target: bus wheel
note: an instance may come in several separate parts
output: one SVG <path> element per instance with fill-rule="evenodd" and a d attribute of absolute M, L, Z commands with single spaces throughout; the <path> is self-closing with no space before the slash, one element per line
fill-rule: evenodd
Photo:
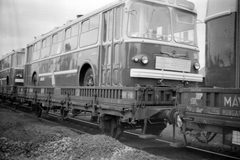
<path fill-rule="evenodd" d="M 37 74 L 35 72 L 32 77 L 32 83 L 35 87 L 37 84 Z"/>
<path fill-rule="evenodd" d="M 86 72 L 84 76 L 83 82 L 84 86 L 94 86 L 94 78 L 92 68 L 89 68 Z"/>

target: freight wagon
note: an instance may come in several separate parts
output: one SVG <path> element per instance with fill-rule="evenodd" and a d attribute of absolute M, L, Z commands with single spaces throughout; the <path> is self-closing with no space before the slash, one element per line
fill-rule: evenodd
<path fill-rule="evenodd" d="M 177 101 L 178 105 L 179 115 L 183 121 L 182 130 L 185 137 L 189 134 L 195 137 L 200 141 L 206 143 L 210 142 L 217 134 L 221 134 L 223 137 L 223 143 L 227 145 L 239 147 L 240 143 L 240 47 L 240 36 L 239 32 L 240 26 L 239 24 L 240 20 L 240 3 L 236 0 L 209 0 L 207 5 L 206 28 L 206 68 L 205 87 L 191 88 L 182 88 L 178 90 L 178 96 Z"/>

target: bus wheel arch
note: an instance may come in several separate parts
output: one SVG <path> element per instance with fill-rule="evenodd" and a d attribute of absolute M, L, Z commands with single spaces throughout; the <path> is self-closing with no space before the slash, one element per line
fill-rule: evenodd
<path fill-rule="evenodd" d="M 82 86 L 94 86 L 95 84 L 95 76 L 93 67 L 90 64 L 86 63 L 81 67 L 79 74 L 79 85 Z"/>
<path fill-rule="evenodd" d="M 6 81 L 6 85 L 10 85 L 10 81 L 9 76 L 7 76 Z"/>
<path fill-rule="evenodd" d="M 33 86 L 36 86 L 37 84 L 37 73 L 34 71 L 32 75 L 32 80 L 31 78 L 32 82 L 31 80 Z"/>

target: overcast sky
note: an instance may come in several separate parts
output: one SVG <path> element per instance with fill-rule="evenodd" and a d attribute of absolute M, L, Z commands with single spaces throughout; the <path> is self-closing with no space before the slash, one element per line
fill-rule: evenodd
<path fill-rule="evenodd" d="M 34 36 L 38 36 L 50 31 L 55 27 L 63 25 L 67 20 L 71 20 L 76 19 L 76 15 L 81 14 L 85 14 L 91 11 L 107 4 L 115 0 L 0 0 L 0 57 L 12 51 L 13 49 L 22 48 L 26 46 L 26 44 L 34 40 Z M 200 58 L 201 66 L 205 65 L 204 64 L 205 40 L 205 24 L 198 24 L 198 39 L 200 51 Z M 198 19 L 204 22 L 206 10 L 206 4 L 207 0 L 188 0 L 195 3 L 196 8 L 198 12 Z"/>

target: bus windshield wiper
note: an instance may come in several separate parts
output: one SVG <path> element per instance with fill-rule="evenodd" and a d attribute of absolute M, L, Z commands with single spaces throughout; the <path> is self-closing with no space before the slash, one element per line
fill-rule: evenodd
<path fill-rule="evenodd" d="M 166 52 L 161 51 L 160 53 L 166 55 L 170 56 L 168 57 L 178 58 L 182 57 L 186 58 L 188 56 L 185 54 L 177 54 L 175 50 L 175 52 L 173 51 L 172 53 Z"/>

